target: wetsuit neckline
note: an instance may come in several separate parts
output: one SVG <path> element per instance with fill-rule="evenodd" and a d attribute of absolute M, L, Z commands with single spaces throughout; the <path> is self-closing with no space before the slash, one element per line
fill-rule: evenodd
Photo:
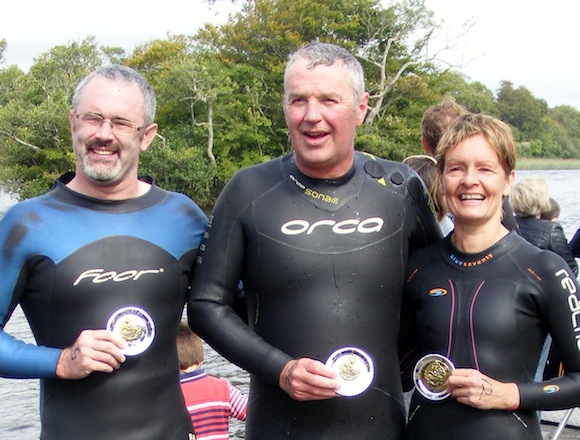
<path fill-rule="evenodd" d="M 156 186 L 153 178 L 149 176 L 145 176 L 139 177 L 139 179 L 150 184 L 151 188 L 147 193 L 141 196 L 125 200 L 104 200 L 95 198 L 81 194 L 70 189 L 66 185 L 75 176 L 75 172 L 68 172 L 59 177 L 54 183 L 52 189 L 48 194 L 61 202 L 75 205 L 75 206 L 103 212 L 125 213 L 138 211 L 156 205 L 167 198 L 167 192 Z"/>
<path fill-rule="evenodd" d="M 361 170 L 363 160 L 360 155 L 355 153 L 353 164 L 351 168 L 345 175 L 338 179 L 329 180 L 312 178 L 300 171 L 295 162 L 293 152 L 282 159 L 282 171 L 286 177 L 287 181 L 300 196 L 304 198 L 319 208 L 332 212 L 338 210 L 354 197 L 358 196 L 366 180 L 366 175 Z"/>
<path fill-rule="evenodd" d="M 298 176 L 302 181 L 306 181 L 316 186 L 325 185 L 336 187 L 342 186 L 352 179 L 356 172 L 357 158 L 356 152 L 353 157 L 353 163 L 347 172 L 342 176 L 335 179 L 321 179 L 309 176 L 302 172 L 298 167 L 295 160 L 295 153 L 289 153 L 283 162 L 287 164 L 284 170 Z"/>
<path fill-rule="evenodd" d="M 445 259 L 451 262 L 455 266 L 467 268 L 480 266 L 500 257 L 505 254 L 516 245 L 513 241 L 517 234 L 513 231 L 511 231 L 488 248 L 476 253 L 467 253 L 460 250 L 454 246 L 451 238 L 453 234 L 450 234 L 441 241 L 441 249 L 444 255 Z"/>

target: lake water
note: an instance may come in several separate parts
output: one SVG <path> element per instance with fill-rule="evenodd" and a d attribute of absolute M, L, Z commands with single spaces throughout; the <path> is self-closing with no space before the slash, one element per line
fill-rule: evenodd
<path fill-rule="evenodd" d="M 37 380 L 16 380 L 0 378 L 0 440 L 36 440 L 39 436 L 39 422 L 38 409 L 39 401 Z M 534 171 L 517 171 L 516 179 L 529 175 L 539 175 L 545 178 L 549 186 L 551 196 L 557 200 L 561 207 L 561 214 L 560 219 L 567 237 L 571 239 L 573 235 L 580 226 L 580 197 L 578 191 L 580 187 L 580 171 L 576 170 L 554 171 Z M 226 378 L 243 391 L 247 393 L 249 388 L 249 375 L 214 352 L 209 346 L 205 346 L 205 368 L 212 374 Z M 25 319 L 21 310 L 18 308 L 4 330 L 16 337 L 29 342 L 34 342 Z M 243 424 L 233 419 L 230 424 L 230 438 L 244 438 Z M 12 199 L 0 192 L 0 217 L 13 202 Z"/>

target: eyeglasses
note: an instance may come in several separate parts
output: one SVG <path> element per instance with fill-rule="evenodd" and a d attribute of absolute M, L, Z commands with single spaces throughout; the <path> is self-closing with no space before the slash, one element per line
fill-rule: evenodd
<path fill-rule="evenodd" d="M 82 126 L 94 128 L 96 129 L 101 127 L 105 122 L 110 124 L 112 132 L 113 131 L 120 134 L 131 134 L 144 128 L 148 125 L 138 126 L 130 121 L 119 118 L 107 119 L 95 113 L 80 113 L 75 116 L 76 118 Z"/>

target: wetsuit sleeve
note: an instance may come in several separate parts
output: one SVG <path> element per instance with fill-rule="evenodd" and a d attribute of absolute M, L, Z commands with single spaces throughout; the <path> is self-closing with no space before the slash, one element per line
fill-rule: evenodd
<path fill-rule="evenodd" d="M 413 373 L 414 367 L 420 356 L 420 341 L 416 319 L 417 304 L 412 295 L 413 274 L 408 271 L 405 275 L 405 286 L 402 297 L 398 346 L 400 362 L 401 376 L 404 391 L 410 391 L 414 388 Z M 414 262 L 414 254 L 412 251 L 408 264 L 407 269 L 418 267 Z"/>
<path fill-rule="evenodd" d="M 550 234 L 550 244 L 549 249 L 555 252 L 564 258 L 567 263 L 576 277 L 578 274 L 578 266 L 576 261 L 572 253 L 571 248 L 567 240 L 562 226 L 559 222 L 554 222 Z"/>
<path fill-rule="evenodd" d="M 0 265 L 2 272 L 0 279 L 0 320 L 1 324 L 0 337 L 0 376 L 11 378 L 56 378 L 56 365 L 62 350 L 54 348 L 44 347 L 26 343 L 13 337 L 4 331 L 5 326 L 11 316 L 16 304 L 23 293 L 24 283 L 26 276 L 26 263 L 19 247 L 22 224 L 19 220 L 19 207 L 12 207 L 0 221 Z"/>
<path fill-rule="evenodd" d="M 580 389 L 580 288 L 576 279 L 561 257 L 550 251 L 544 251 L 542 257 L 543 270 L 539 272 L 545 310 L 544 314 L 548 319 L 549 330 L 557 349 L 560 354 L 565 373 L 562 377 L 538 383 L 517 384 L 520 392 L 520 408 L 525 409 L 537 409 L 546 410 L 567 408 L 577 406 Z"/>
<path fill-rule="evenodd" d="M 229 360 L 250 373 L 258 375 L 277 386 L 281 371 L 290 359 L 288 355 L 268 343 L 251 329 L 235 312 L 234 306 L 246 254 L 245 243 L 246 234 L 252 233 L 249 226 L 243 223 L 243 217 L 250 214 L 253 194 L 262 190 L 262 185 L 267 184 L 249 171 L 244 170 L 231 179 L 222 192 L 210 218 L 206 232 L 202 241 L 194 272 L 192 284 L 192 297 L 188 304 L 188 318 L 189 326 L 217 351 Z"/>
<path fill-rule="evenodd" d="M 416 220 L 415 228 L 411 236 L 409 244 L 409 250 L 420 248 L 440 240 L 443 236 L 436 217 L 433 202 L 425 185 L 416 173 L 410 169 L 408 189 L 408 194 L 412 204 L 412 210 L 415 214 Z"/>
<path fill-rule="evenodd" d="M 416 225 L 411 237 L 409 248 L 412 254 L 413 249 L 418 249 L 441 240 L 443 236 L 436 217 L 432 200 L 423 182 L 414 171 L 410 169 L 408 192 L 412 205 L 412 210 L 415 214 L 416 220 Z M 415 306 L 406 289 L 404 289 L 402 299 L 398 345 L 402 380 L 404 392 L 412 389 L 414 385 L 412 375 L 413 369 L 419 355 L 419 341 L 415 318 Z M 408 273 L 404 279 L 408 279 Z"/>
<path fill-rule="evenodd" d="M 415 310 L 412 299 L 409 297 L 409 293 L 404 291 L 403 295 L 401 311 L 399 337 L 398 344 L 400 361 L 401 377 L 404 391 L 410 391 L 414 386 L 412 374 L 415 365 L 419 355 L 419 340 L 416 323 Z"/>

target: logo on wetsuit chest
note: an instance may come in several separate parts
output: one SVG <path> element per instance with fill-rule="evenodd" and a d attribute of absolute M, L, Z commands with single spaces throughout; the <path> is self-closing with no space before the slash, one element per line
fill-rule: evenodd
<path fill-rule="evenodd" d="M 164 268 L 157 269 L 138 270 L 134 269 L 121 272 L 111 271 L 106 271 L 103 269 L 90 269 L 83 272 L 79 275 L 73 283 L 73 287 L 77 285 L 83 280 L 88 278 L 92 283 L 97 284 L 104 283 L 110 281 L 117 282 L 130 281 L 128 280 L 136 281 L 145 275 L 152 274 L 159 274 L 164 272 Z"/>
<path fill-rule="evenodd" d="M 430 292 L 428 293 L 430 297 L 439 297 L 447 295 L 447 290 L 443 288 L 434 288 L 428 291 Z"/>
<path fill-rule="evenodd" d="M 330 220 L 319 220 L 311 224 L 307 221 L 298 219 L 289 221 L 283 224 L 280 229 L 283 234 L 288 235 L 297 235 L 302 234 L 311 235 L 316 229 L 325 228 L 330 228 L 331 232 L 338 235 L 351 234 L 356 232 L 366 234 L 380 231 L 384 224 L 384 220 L 378 216 L 363 220 L 355 219 L 349 219 L 340 221 Z"/>
<path fill-rule="evenodd" d="M 339 197 L 327 195 L 316 190 L 312 189 L 308 187 L 298 180 L 292 173 L 289 177 L 300 189 L 304 191 L 304 194 L 310 197 L 315 199 L 324 201 L 324 202 L 337 205 L 340 201 Z"/>

